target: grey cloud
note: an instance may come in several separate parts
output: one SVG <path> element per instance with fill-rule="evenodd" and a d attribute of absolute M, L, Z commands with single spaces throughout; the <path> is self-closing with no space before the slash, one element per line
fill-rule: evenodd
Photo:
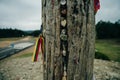
<path fill-rule="evenodd" d="M 13 26 L 13 27 L 11 28 L 15 28 L 14 26 L 17 26 L 15 25 L 19 26 L 19 29 L 40 29 L 39 26 L 40 28 L 41 22 L 41 17 L 40 19 L 41 11 L 40 4 L 40 0 L 31 0 L 33 1 L 27 0 L 0 0 L 0 25 Z M 3 27 L 5 26 L 0 26 Z"/>
<path fill-rule="evenodd" d="M 120 10 L 120 6 L 119 3 L 120 5 L 120 0 L 100 0 L 101 6 L 101 7 L 97 14 L 96 15 L 96 23 L 101 20 L 105 21 L 109 21 L 114 22 L 118 20 L 119 18 L 120 20 L 120 13 L 119 8 Z"/>

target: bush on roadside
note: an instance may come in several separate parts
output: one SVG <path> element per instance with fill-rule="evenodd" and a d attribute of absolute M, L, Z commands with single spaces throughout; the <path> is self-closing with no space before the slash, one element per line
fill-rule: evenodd
<path fill-rule="evenodd" d="M 110 60 L 109 57 L 104 54 L 100 52 L 95 52 L 95 58 L 98 59 L 106 60 Z"/>

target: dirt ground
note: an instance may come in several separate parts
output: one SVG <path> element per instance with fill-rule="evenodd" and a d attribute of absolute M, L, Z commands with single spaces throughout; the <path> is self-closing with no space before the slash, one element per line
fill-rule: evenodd
<path fill-rule="evenodd" d="M 11 60 L 11 58 L 3 60 L 4 61 L 0 61 L 0 80 L 43 80 L 43 75 L 41 74 L 43 74 L 41 62 L 40 61 L 36 62 L 35 63 L 31 61 L 31 57 L 26 57 L 28 58 L 12 58 Z"/>
<path fill-rule="evenodd" d="M 20 55 L 21 54 L 15 54 L 17 55 L 13 55 L 13 56 L 0 61 L 0 80 L 43 80 L 43 73 L 42 69 L 43 71 L 42 62 L 41 64 L 42 60 L 41 62 L 40 58 L 38 62 L 33 62 L 31 61 L 32 57 L 32 56 L 21 58 L 14 58 L 16 57 Z M 113 62 L 101 60 L 95 59 L 94 62 L 94 75 L 96 79 L 94 80 L 120 80 L 120 63 L 118 62 Z M 30 48 L 31 49 L 30 47 L 28 50 L 28 52 Z M 22 53 L 21 51 L 20 53 Z"/>
<path fill-rule="evenodd" d="M 118 62 L 108 61 L 97 59 L 95 59 L 94 62 L 94 74 L 96 78 L 96 80 L 120 80 L 120 63 Z"/>
<path fill-rule="evenodd" d="M 0 48 L 2 48 L 6 47 L 10 45 L 10 43 L 14 42 L 16 41 L 0 41 Z"/>

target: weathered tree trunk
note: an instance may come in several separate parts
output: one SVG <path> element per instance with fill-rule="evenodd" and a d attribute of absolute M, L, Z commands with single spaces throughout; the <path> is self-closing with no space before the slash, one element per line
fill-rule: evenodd
<path fill-rule="evenodd" d="M 93 64 L 94 56 L 95 32 L 95 28 L 94 9 L 94 1 L 92 0 L 42 0 L 42 17 L 43 29 L 43 33 L 45 37 L 45 48 L 46 52 L 45 59 L 46 64 L 44 66 L 44 80 L 88 80 L 92 80 L 93 76 Z"/>

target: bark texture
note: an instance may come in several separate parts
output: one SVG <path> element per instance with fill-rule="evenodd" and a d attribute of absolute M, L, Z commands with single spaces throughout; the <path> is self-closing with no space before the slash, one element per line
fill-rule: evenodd
<path fill-rule="evenodd" d="M 42 0 L 42 17 L 43 29 L 43 33 L 45 37 L 45 48 L 46 52 L 45 59 L 46 64 L 44 66 L 44 80 L 63 80 L 63 77 L 65 77 L 64 80 L 92 80 L 93 74 L 93 66 L 95 41 L 95 28 L 94 9 L 94 5 L 93 0 L 65 0 L 66 2 L 66 4 L 62 4 L 61 6 L 61 1 L 63 0 Z M 63 21 L 64 25 L 66 19 L 66 25 L 63 26 L 61 22 Z M 65 31 L 64 37 L 62 36 L 62 32 L 63 32 Z M 63 52 L 65 49 L 66 53 L 64 56 Z"/>

